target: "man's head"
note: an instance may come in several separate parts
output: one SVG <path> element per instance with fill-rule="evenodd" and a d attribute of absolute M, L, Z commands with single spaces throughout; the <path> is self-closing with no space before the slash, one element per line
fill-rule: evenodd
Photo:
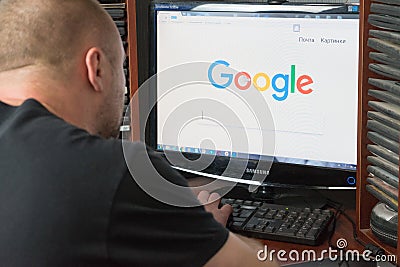
<path fill-rule="evenodd" d="M 17 104 L 28 98 L 35 98 L 56 114 L 68 121 L 93 133 L 108 137 L 117 135 L 122 114 L 124 81 L 123 68 L 124 54 L 122 45 L 117 28 L 110 17 L 95 0 L 0 0 L 0 101 L 12 104 Z"/>

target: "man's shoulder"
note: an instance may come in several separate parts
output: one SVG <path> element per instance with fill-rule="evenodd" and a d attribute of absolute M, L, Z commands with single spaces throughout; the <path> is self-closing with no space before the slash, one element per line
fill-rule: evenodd
<path fill-rule="evenodd" d="M 13 107 L 5 105 L 0 102 L 0 146 L 8 153 L 0 153 L 0 158 L 4 161 L 19 162 L 19 165 L 14 164 L 8 167 L 32 169 L 34 170 L 45 169 L 47 173 L 69 173 L 75 175 L 76 177 L 91 173 L 95 176 L 98 175 L 103 176 L 112 174 L 111 169 L 114 170 L 114 175 L 121 177 L 125 175 L 127 171 L 124 162 L 122 141 L 115 139 L 105 139 L 99 136 L 92 135 L 86 131 L 71 124 L 47 110 L 42 104 L 33 99 L 29 99 L 18 107 Z M 32 168 L 29 164 L 32 160 L 36 163 Z M 59 177 L 65 176 L 60 174 Z"/>

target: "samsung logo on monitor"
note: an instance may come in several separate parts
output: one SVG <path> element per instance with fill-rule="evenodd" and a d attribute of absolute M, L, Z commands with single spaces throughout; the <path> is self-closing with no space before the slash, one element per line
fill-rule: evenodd
<path fill-rule="evenodd" d="M 251 174 L 255 174 L 268 175 L 269 173 L 269 171 L 260 169 L 246 168 L 246 171 L 244 172 Z"/>

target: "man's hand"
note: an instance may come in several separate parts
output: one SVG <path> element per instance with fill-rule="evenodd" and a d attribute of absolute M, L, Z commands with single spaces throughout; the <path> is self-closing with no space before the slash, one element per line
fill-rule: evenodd
<path fill-rule="evenodd" d="M 202 191 L 198 194 L 198 198 L 201 204 L 203 204 L 205 208 L 205 210 L 213 214 L 215 220 L 222 224 L 224 226 L 226 226 L 229 217 L 232 212 L 232 207 L 229 205 L 225 205 L 220 208 L 219 209 L 220 200 L 221 196 L 217 193 L 208 194 L 210 193 L 206 191 Z"/>

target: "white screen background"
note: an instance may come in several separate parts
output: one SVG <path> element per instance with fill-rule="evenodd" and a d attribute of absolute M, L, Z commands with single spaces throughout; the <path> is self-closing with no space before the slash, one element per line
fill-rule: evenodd
<path fill-rule="evenodd" d="M 296 76 L 307 74 L 313 78 L 314 83 L 304 88 L 312 88 L 313 92 L 306 96 L 297 91 L 293 95 L 291 92 L 286 100 L 279 102 L 272 98 L 274 91 L 271 87 L 262 93 L 271 110 L 275 125 L 275 156 L 312 160 L 356 164 L 357 89 L 358 83 L 358 19 L 276 18 L 234 17 L 182 17 L 180 12 L 159 12 L 157 19 L 157 70 L 161 71 L 176 65 L 191 62 L 213 62 L 217 60 L 224 60 L 230 63 L 230 67 L 239 71 L 247 71 L 252 77 L 259 72 L 267 73 L 271 77 L 277 73 L 290 74 L 290 65 L 296 65 Z M 187 99 L 191 99 L 194 95 L 198 97 L 215 97 L 236 107 L 235 112 L 246 115 L 246 108 L 235 102 L 234 98 L 209 84 L 187 90 L 158 102 L 158 143 L 188 147 L 196 147 L 220 150 L 228 150 L 233 149 L 225 133 L 215 125 L 193 125 L 185 128 L 178 140 L 176 136 L 165 136 L 162 132 L 162 127 L 173 110 Z M 250 147 L 236 148 L 236 152 L 259 154 L 260 141 L 255 134 L 250 140 Z M 321 38 L 345 40 L 345 42 L 329 44 L 321 42 Z M 200 141 L 208 138 L 211 132 L 214 146 L 202 147 L 208 145 Z M 300 42 L 300 37 L 314 40 L 314 42 Z M 251 127 L 252 123 L 250 118 L 245 127 Z M 158 95 L 164 94 L 160 85 Z M 294 32 L 294 26 L 300 28 L 299 32 Z M 194 113 L 199 114 L 199 109 L 194 108 Z M 253 86 L 248 90 L 257 90 Z M 170 19 L 174 15 L 178 19 Z"/>

